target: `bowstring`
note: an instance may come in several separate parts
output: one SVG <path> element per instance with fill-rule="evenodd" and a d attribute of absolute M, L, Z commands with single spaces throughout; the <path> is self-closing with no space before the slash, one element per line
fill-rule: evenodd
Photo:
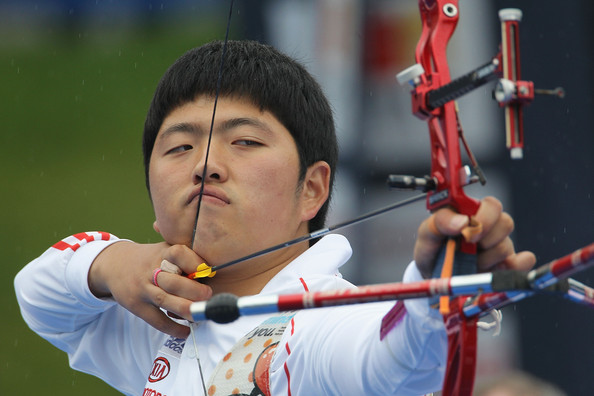
<path fill-rule="evenodd" d="M 214 126 L 216 112 L 218 100 L 220 93 L 222 81 L 223 70 L 227 49 L 228 40 L 233 9 L 234 0 L 231 0 L 229 10 L 226 27 L 225 38 L 223 44 L 222 52 L 218 72 L 216 89 L 212 115 L 203 169 L 199 196 L 190 244 L 193 251 L 196 236 L 197 226 L 201 205 L 207 172 L 207 166 L 210 150 Z M 205 396 L 207 395 L 207 391 L 201 363 L 198 353 L 198 349 L 192 323 L 190 323 L 190 329 L 199 370 L 200 378 L 203 391 Z"/>
<path fill-rule="evenodd" d="M 209 132 L 203 170 L 202 172 L 200 190 L 192 233 L 190 244 L 191 249 L 194 249 L 194 246 L 197 229 L 197 225 L 200 211 L 203 194 L 207 172 L 207 166 L 210 150 L 218 99 L 219 99 L 222 81 L 223 69 L 227 50 L 227 46 L 233 9 L 234 0 L 230 0 L 229 12 L 227 21 L 226 30 L 219 67 L 217 81 L 212 117 Z"/>

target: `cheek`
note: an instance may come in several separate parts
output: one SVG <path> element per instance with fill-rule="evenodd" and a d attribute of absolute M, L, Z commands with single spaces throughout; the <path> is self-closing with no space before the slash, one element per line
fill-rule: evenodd
<path fill-rule="evenodd" d="M 149 171 L 149 179 L 150 193 L 153 205 L 155 212 L 160 211 L 163 205 L 163 200 L 166 195 L 164 193 L 167 187 L 166 182 L 167 179 L 162 177 L 160 173 L 158 168 L 151 167 Z"/>
<path fill-rule="evenodd" d="M 263 167 L 254 173 L 256 180 L 253 184 L 260 187 L 253 189 L 253 198 L 265 211 L 270 213 L 274 212 L 277 216 L 287 215 L 291 213 L 291 209 L 297 200 L 297 196 L 298 168 L 290 161 L 278 161 L 270 166 Z"/>
<path fill-rule="evenodd" d="M 152 203 L 157 223 L 162 235 L 165 239 L 172 233 L 175 228 L 173 222 L 176 217 L 174 210 L 177 206 L 172 201 L 176 195 L 176 191 L 174 187 L 178 178 L 173 170 L 169 172 L 158 167 L 151 167 L 149 174 L 149 181 Z"/>

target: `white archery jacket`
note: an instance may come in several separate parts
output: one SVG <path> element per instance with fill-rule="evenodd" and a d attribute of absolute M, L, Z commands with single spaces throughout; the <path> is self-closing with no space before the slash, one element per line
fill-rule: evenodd
<path fill-rule="evenodd" d="M 32 330 L 68 354 L 71 367 L 98 377 L 125 394 L 152 396 L 203 396 L 205 387 L 209 396 L 238 394 L 267 395 L 419 395 L 440 389 L 444 377 L 447 351 L 447 339 L 441 315 L 428 307 L 426 299 L 406 300 L 406 314 L 384 338 L 380 340 L 381 320 L 395 304 L 390 302 L 311 310 L 275 315 L 243 317 L 230 324 L 222 325 L 207 321 L 193 324 L 193 334 L 187 339 L 176 339 L 158 331 L 110 299 L 98 299 L 90 292 L 87 281 L 88 271 L 95 257 L 105 248 L 120 239 L 105 232 L 87 232 L 65 238 L 21 270 L 14 281 L 23 318 Z M 352 284 L 343 279 L 338 270 L 350 257 L 351 249 L 347 240 L 338 234 L 325 237 L 279 272 L 259 294 L 273 294 L 353 288 Z M 404 281 L 415 281 L 423 279 L 412 262 L 405 272 Z"/>

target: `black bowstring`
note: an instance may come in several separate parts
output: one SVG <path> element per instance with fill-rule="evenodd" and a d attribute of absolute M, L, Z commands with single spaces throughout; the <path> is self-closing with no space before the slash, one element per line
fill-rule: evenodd
<path fill-rule="evenodd" d="M 233 9 L 233 0 L 231 0 L 230 3 L 229 12 L 227 21 L 226 30 L 219 67 L 213 110 L 206 151 L 199 195 L 191 239 L 191 248 L 194 248 L 197 226 L 201 205 L 207 172 L 207 166 L 210 150 L 218 99 L 220 94 L 223 70 L 227 49 L 228 40 Z M 200 376 L 204 394 L 207 395 L 207 392 L 202 368 L 198 354 L 194 330 L 191 326 L 191 329 Z"/>
<path fill-rule="evenodd" d="M 221 58 L 219 66 L 217 82 L 212 116 L 207 145 L 204 164 L 198 201 L 191 239 L 191 247 L 193 250 L 197 230 L 197 226 L 201 205 L 207 172 L 207 166 L 210 150 L 218 99 L 219 98 L 222 81 L 223 68 L 227 50 L 227 46 L 233 9 L 233 0 L 231 0 L 228 17 L 225 37 L 223 45 Z"/>

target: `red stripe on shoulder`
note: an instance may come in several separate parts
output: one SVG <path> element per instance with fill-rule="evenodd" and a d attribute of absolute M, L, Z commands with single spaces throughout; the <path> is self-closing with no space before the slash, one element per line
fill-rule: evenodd
<path fill-rule="evenodd" d="M 72 235 L 76 238 L 81 241 L 85 240 L 88 242 L 90 242 L 94 240 L 94 238 L 90 235 L 85 232 L 81 232 L 83 233 L 79 233 Z"/>
<path fill-rule="evenodd" d="M 75 234 L 70 237 L 64 239 L 55 243 L 52 247 L 58 250 L 64 251 L 71 248 L 74 252 L 83 245 L 89 242 L 101 240 L 105 241 L 109 241 L 111 239 L 111 235 L 109 233 L 100 231 L 98 236 L 91 235 L 85 232 Z M 65 241 L 69 238 L 75 238 L 82 243 L 77 243 L 71 244 Z"/>
<path fill-rule="evenodd" d="M 101 236 L 101 240 L 105 241 L 109 241 L 111 236 L 109 233 L 101 231 L 99 231 L 99 233 Z"/>
<path fill-rule="evenodd" d="M 79 249 L 77 248 L 81 246 L 79 244 L 71 245 L 62 240 L 63 241 L 59 241 L 52 246 L 54 248 L 58 250 L 63 251 L 69 248 L 73 249 L 74 250 Z"/>

